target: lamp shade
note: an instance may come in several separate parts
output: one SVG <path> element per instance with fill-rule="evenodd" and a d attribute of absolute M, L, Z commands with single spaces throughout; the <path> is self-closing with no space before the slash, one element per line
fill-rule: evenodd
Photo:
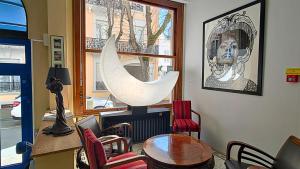
<path fill-rule="evenodd" d="M 55 78 L 60 80 L 61 81 L 63 85 L 71 85 L 71 82 L 69 73 L 68 68 L 59 68 L 51 67 L 49 70 L 46 82 L 47 85 L 49 83 L 51 78 Z"/>

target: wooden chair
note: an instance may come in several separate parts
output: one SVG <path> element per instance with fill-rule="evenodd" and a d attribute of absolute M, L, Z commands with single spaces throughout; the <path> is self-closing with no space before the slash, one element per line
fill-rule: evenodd
<path fill-rule="evenodd" d="M 294 136 L 290 136 L 283 145 L 277 154 L 276 158 L 257 148 L 248 144 L 242 142 L 236 141 L 229 142 L 227 146 L 226 160 L 225 163 L 227 169 L 245 169 L 250 168 L 251 165 L 245 162 L 246 161 L 252 162 L 267 168 L 276 169 L 300 169 L 300 139 Z M 232 148 L 238 146 L 238 152 L 236 160 L 231 159 L 230 155 L 231 155 Z M 252 167 L 255 168 L 257 167 Z"/>
<path fill-rule="evenodd" d="M 191 135 L 191 132 L 198 132 L 198 139 L 200 139 L 201 129 L 201 118 L 200 114 L 196 112 L 191 109 L 191 101 L 187 101 L 177 100 L 175 101 L 173 101 L 173 132 L 189 132 L 189 135 Z M 198 117 L 198 124 L 192 120 L 192 117 L 191 112 L 195 113 Z"/>
<path fill-rule="evenodd" d="M 126 141 L 129 148 L 132 152 L 132 138 L 131 140 L 132 126 L 128 123 L 121 123 L 110 127 L 103 130 L 101 130 L 98 122 L 97 121 L 95 116 L 91 115 L 75 123 L 76 129 L 80 137 L 83 146 L 77 153 L 77 157 L 76 161 L 78 167 L 84 169 L 84 168 L 88 168 L 87 164 L 81 160 L 81 156 L 84 149 L 86 153 L 85 141 L 84 136 L 84 130 L 87 129 L 91 129 L 91 130 L 100 141 L 104 141 L 106 140 L 115 138 L 120 137 L 125 137 Z M 106 149 L 106 153 L 108 158 L 112 156 L 115 156 L 124 153 L 124 150 L 121 145 L 118 145 L 118 149 L 113 149 L 113 148 L 112 144 L 109 149 Z M 124 136 L 129 136 L 131 137 L 126 137 Z"/>
<path fill-rule="evenodd" d="M 91 115 L 81 120 L 76 123 L 75 124 L 77 131 L 84 146 L 85 139 L 84 141 L 83 134 L 84 130 L 88 128 L 91 129 L 96 136 L 96 137 L 101 139 L 104 140 L 108 137 L 109 138 L 114 137 L 111 135 L 116 135 L 120 137 L 125 137 L 129 146 L 129 149 L 132 150 L 132 140 L 131 138 L 132 128 L 131 124 L 127 123 L 123 123 L 117 124 L 108 128 L 101 130 L 100 127 L 99 123 L 97 121 L 95 116 Z"/>
<path fill-rule="evenodd" d="M 128 151 L 128 147 L 127 142 L 125 138 L 120 137 L 105 141 L 101 142 L 94 134 L 91 130 L 92 129 L 86 129 L 85 128 L 84 133 L 85 142 L 87 150 L 88 158 L 90 169 L 105 169 L 109 168 L 116 169 L 128 169 L 132 168 L 137 169 L 147 169 L 147 160 L 146 156 L 138 155 L 132 152 L 126 152 Z M 125 154 L 120 155 L 115 157 L 113 157 L 107 160 L 107 159 L 103 145 L 110 144 L 114 143 L 115 142 L 123 142 L 124 144 Z"/>

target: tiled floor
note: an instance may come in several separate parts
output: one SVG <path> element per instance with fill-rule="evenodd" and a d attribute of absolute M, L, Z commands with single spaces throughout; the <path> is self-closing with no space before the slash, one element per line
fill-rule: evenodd
<path fill-rule="evenodd" d="M 214 169 L 226 169 L 225 164 L 224 166 L 224 162 L 225 156 L 219 153 L 215 152 L 214 155 L 215 163 L 215 165 Z M 134 144 L 133 147 L 133 151 L 139 154 L 141 154 L 143 144 L 141 143 L 139 144 Z"/>
<path fill-rule="evenodd" d="M 222 154 L 215 152 L 214 155 L 215 162 L 215 166 L 214 169 L 226 169 L 225 165 L 224 164 L 225 156 Z"/>

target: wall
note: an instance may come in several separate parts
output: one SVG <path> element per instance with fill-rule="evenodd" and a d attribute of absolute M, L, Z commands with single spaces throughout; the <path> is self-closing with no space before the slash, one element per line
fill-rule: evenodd
<path fill-rule="evenodd" d="M 33 109 L 34 125 L 35 129 L 39 127 L 40 122 L 44 113 L 49 107 L 49 96 L 48 92 L 45 87 L 45 82 L 48 71 L 49 64 L 48 61 L 48 48 L 44 46 L 42 42 L 34 41 L 43 39 L 43 34 L 48 32 L 48 26 L 47 19 L 48 21 L 47 8 L 47 0 L 24 0 L 25 7 L 27 12 L 28 28 L 29 37 L 32 41 L 32 67 L 33 99 Z"/>
<path fill-rule="evenodd" d="M 32 53 L 33 93 L 33 107 L 34 125 L 36 129 L 39 128 L 39 124 L 45 111 L 51 107 L 55 109 L 55 100 L 52 95 L 51 99 L 49 99 L 49 93 L 45 86 L 45 82 L 50 64 L 51 64 L 50 56 L 50 52 L 47 47 L 42 44 L 44 43 L 39 41 L 43 40 L 43 34 L 56 35 L 64 36 L 65 40 L 65 63 L 69 70 L 72 82 L 73 73 L 73 41 L 72 8 L 72 0 L 67 0 L 63 1 L 59 0 L 55 1 L 53 0 L 49 1 L 45 0 L 24 0 L 25 7 L 27 12 L 28 26 L 29 39 L 33 40 L 32 41 Z M 68 100 L 73 100 L 73 93 L 72 86 L 67 86 L 64 90 L 65 107 L 72 109 L 73 105 L 71 101 Z"/>
<path fill-rule="evenodd" d="M 49 0 L 47 1 L 48 13 L 48 32 L 49 36 L 52 35 L 62 36 L 64 37 L 64 41 L 65 67 L 68 67 L 70 75 L 71 81 L 72 83 L 73 75 L 73 30 L 72 7 L 72 0 Z M 63 92 L 65 108 L 73 110 L 73 104 L 72 99 L 73 101 L 73 85 L 68 85 L 70 86 L 64 86 Z M 50 94 L 50 106 L 51 110 L 56 108 L 55 96 L 54 94 Z M 51 64 L 51 62 L 50 57 L 51 59 L 50 48 L 49 51 L 49 64 Z"/>
<path fill-rule="evenodd" d="M 43 34 L 56 35 L 64 36 L 65 40 L 65 51 L 66 65 L 69 69 L 70 75 L 72 81 L 73 63 L 73 45 L 72 4 L 72 0 L 23 0 L 27 11 L 29 37 L 32 41 L 32 65 L 33 97 L 33 106 L 34 128 L 38 130 L 43 115 L 50 106 L 50 101 L 51 99 L 51 108 L 55 104 L 55 100 L 52 95 L 49 101 L 49 93 L 45 86 L 45 82 L 50 64 L 51 64 L 49 47 L 45 47 L 41 41 L 43 38 Z M 74 168 L 74 151 L 68 151 L 60 153 L 41 157 L 34 160 L 36 169 L 59 168 Z M 72 102 L 67 100 L 73 100 L 73 92 L 72 85 L 64 88 L 65 107 L 72 109 L 73 105 Z"/>
<path fill-rule="evenodd" d="M 285 68 L 290 67 L 300 67 L 300 52 L 299 43 L 300 35 L 298 32 L 300 25 L 297 21 L 300 14 L 298 8 L 300 1 L 290 0 L 285 1 L 279 0 L 267 1 L 266 9 L 264 63 L 263 96 L 254 96 L 239 94 L 206 90 L 201 89 L 202 68 L 202 22 L 213 17 L 235 8 L 251 2 L 250 0 L 242 0 L 238 1 L 232 0 L 193 0 L 186 5 L 185 26 L 185 61 L 184 98 L 192 100 L 192 104 L 193 109 L 202 112 L 202 138 L 213 146 L 215 149 L 224 153 L 226 148 L 227 142 L 231 140 L 242 140 L 262 148 L 270 153 L 275 154 L 281 145 L 289 135 L 293 134 L 300 137 L 300 84 L 289 84 L 285 82 Z"/>

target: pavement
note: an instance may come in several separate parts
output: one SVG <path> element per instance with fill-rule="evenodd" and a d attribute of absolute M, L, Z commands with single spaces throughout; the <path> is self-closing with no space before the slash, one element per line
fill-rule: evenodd
<path fill-rule="evenodd" d="M 2 111 L 4 110 L 0 111 L 1 114 L 0 119 L 0 133 L 1 153 L 1 166 L 3 166 L 11 164 L 18 163 L 22 162 L 22 155 L 20 155 L 16 154 L 15 145 L 19 142 L 21 141 L 21 121 L 19 120 L 15 120 L 10 117 L 10 111 Z"/>

